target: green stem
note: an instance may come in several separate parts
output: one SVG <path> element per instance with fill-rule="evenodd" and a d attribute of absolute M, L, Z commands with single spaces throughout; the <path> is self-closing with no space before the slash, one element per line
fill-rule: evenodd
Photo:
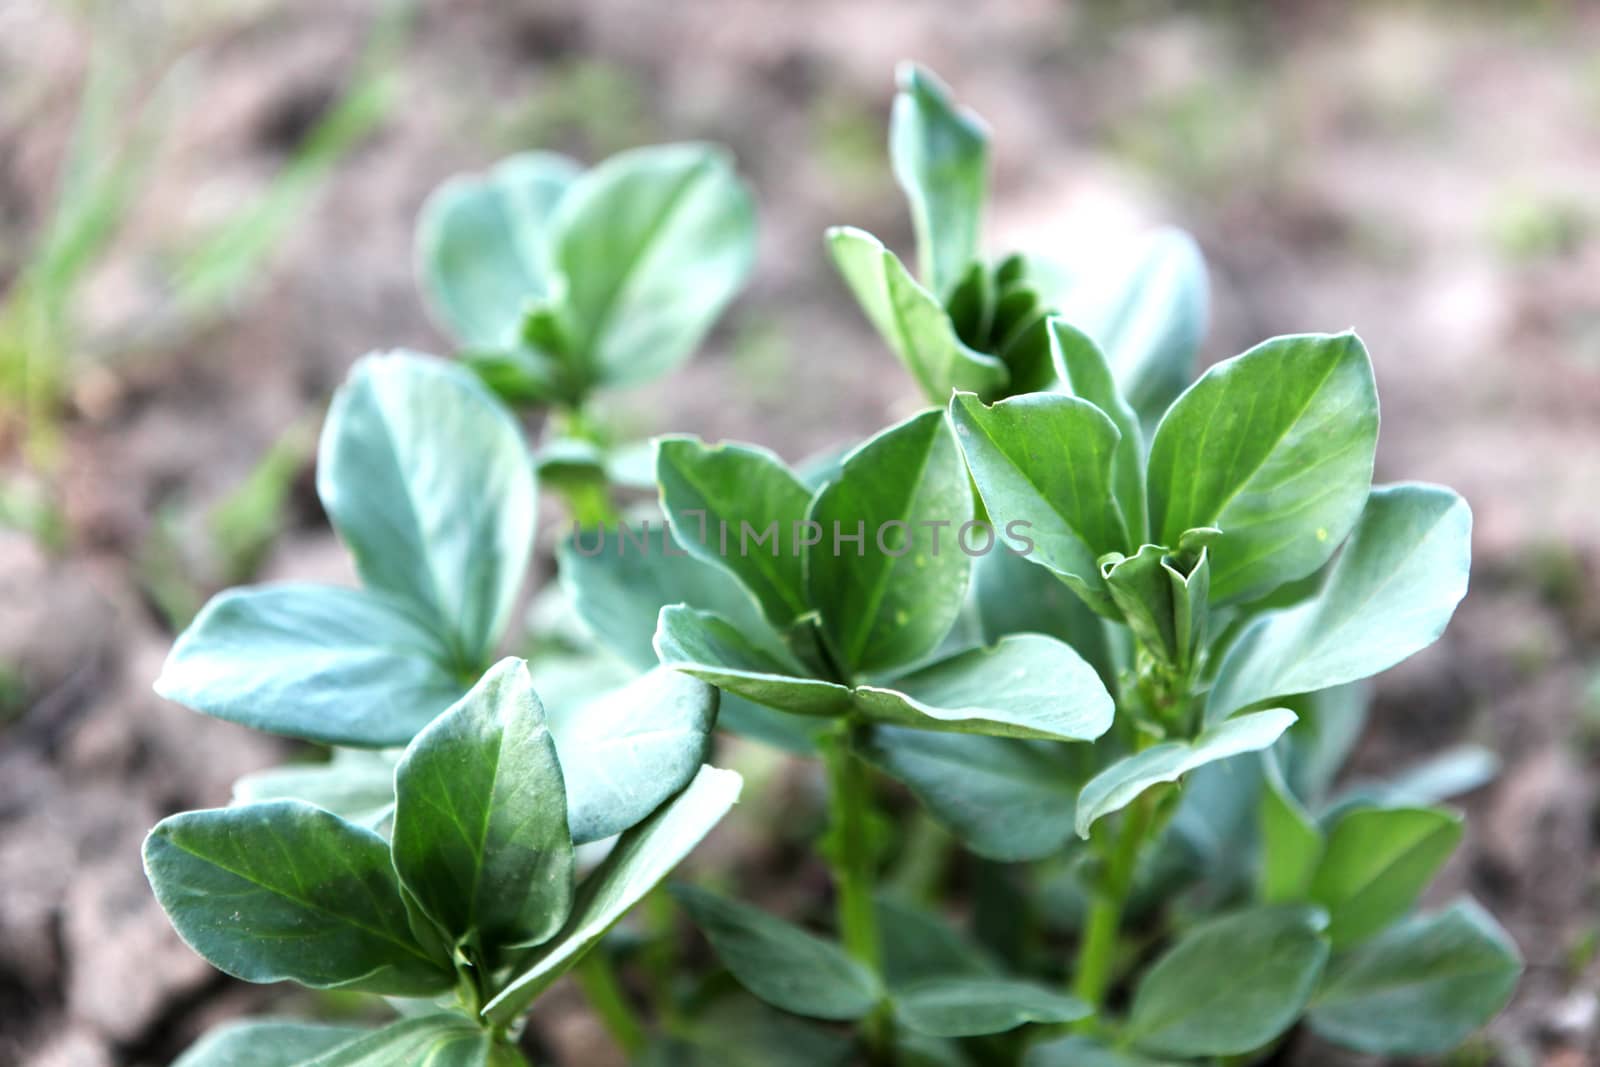
<path fill-rule="evenodd" d="M 609 959 L 601 949 L 589 953 L 576 969 L 575 976 L 580 987 L 609 1034 L 630 1060 L 642 1052 L 647 1041 L 645 1029 L 629 1003 Z"/>
<path fill-rule="evenodd" d="M 823 750 L 830 792 L 831 848 L 827 850 L 836 889 L 837 922 L 845 951 L 876 975 L 882 975 L 881 948 L 873 897 L 874 867 L 871 843 L 868 836 L 873 803 L 865 767 L 851 750 L 848 728 L 826 739 Z M 864 1036 L 875 1063 L 889 1052 L 891 1019 L 882 1005 L 864 1021 Z"/>
<path fill-rule="evenodd" d="M 1120 943 L 1123 914 L 1136 872 L 1141 848 L 1151 825 L 1154 811 L 1151 796 L 1147 793 L 1132 804 L 1123 819 L 1099 884 L 1093 896 L 1075 970 L 1073 993 L 1098 1012 L 1112 980 Z"/>

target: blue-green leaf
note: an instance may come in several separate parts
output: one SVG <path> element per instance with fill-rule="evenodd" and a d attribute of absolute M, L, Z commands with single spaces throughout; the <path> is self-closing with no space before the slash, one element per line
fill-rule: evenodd
<path fill-rule="evenodd" d="M 981 216 L 987 189 L 988 137 L 981 120 L 973 113 L 955 106 L 948 88 L 930 72 L 912 63 L 902 63 L 897 70 L 898 91 L 891 116 L 890 155 L 894 174 L 910 204 L 919 253 L 919 271 L 927 287 L 941 298 L 947 294 L 977 255 Z"/>
<path fill-rule="evenodd" d="M 281 799 L 298 799 L 316 805 L 360 826 L 381 831 L 390 821 L 394 807 L 394 769 L 399 756 L 393 752 L 336 749 L 325 763 L 292 763 L 246 775 L 233 782 L 232 804 L 241 805 Z"/>
<path fill-rule="evenodd" d="M 210 1031 L 174 1061 L 171 1067 L 300 1067 L 308 1061 L 363 1036 L 367 1032 L 359 1027 L 304 1022 L 287 1019 L 260 1018 L 225 1024 Z"/>
<path fill-rule="evenodd" d="M 1065 1023 L 1089 1016 L 1091 1007 L 1079 999 L 1043 988 L 1035 983 L 1003 977 L 966 975 L 953 977 L 932 977 L 893 991 L 892 1000 L 897 1021 L 911 1030 L 930 1036 L 952 1038 L 1001 1033 L 1029 1023 Z"/>

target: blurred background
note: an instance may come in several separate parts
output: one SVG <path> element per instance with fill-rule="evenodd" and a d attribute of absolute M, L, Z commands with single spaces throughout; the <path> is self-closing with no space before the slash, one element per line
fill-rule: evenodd
<path fill-rule="evenodd" d="M 279 742 L 163 704 L 149 688 L 172 637 L 212 591 L 247 580 L 344 578 L 345 563 L 312 492 L 312 454 L 324 404 L 352 361 L 373 347 L 445 348 L 423 313 L 411 269 L 412 220 L 442 178 L 533 146 L 594 160 L 637 143 L 704 138 L 729 144 L 760 200 L 761 246 L 756 279 L 699 358 L 657 386 L 609 399 L 611 419 L 633 434 L 676 431 L 760 441 L 792 460 L 876 429 L 917 406 L 913 386 L 855 309 L 822 253 L 822 228 L 851 222 L 907 250 L 911 228 L 884 151 L 895 61 L 926 62 L 991 124 L 996 149 L 989 250 L 1095 248 L 1170 223 L 1194 232 L 1210 263 L 1215 307 L 1208 362 L 1278 333 L 1358 328 L 1375 357 L 1384 409 L 1379 478 L 1442 481 L 1465 493 L 1477 516 L 1473 589 L 1443 642 L 1385 677 L 1356 769 L 1377 772 L 1466 740 L 1498 752 L 1500 776 L 1468 799 L 1469 839 L 1436 892 L 1473 892 L 1513 931 L 1530 965 L 1515 1006 L 1459 1064 L 1599 1063 L 1600 687 L 1600 7 L 1576 3 L 1144 3 L 568 0 L 375 3 L 352 0 L 0 0 L 0 1065 L 161 1065 L 210 1022 L 284 1000 L 221 978 L 177 941 L 150 895 L 137 859 L 143 833 L 168 811 L 224 803 L 234 777 L 284 758 Z M 583 1050 L 593 1025 L 558 1000 L 542 1019 L 553 1047 Z"/>

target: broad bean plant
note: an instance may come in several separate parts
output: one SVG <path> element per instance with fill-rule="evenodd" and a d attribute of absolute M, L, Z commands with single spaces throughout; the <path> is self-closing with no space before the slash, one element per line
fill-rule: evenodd
<path fill-rule="evenodd" d="M 360 586 L 272 585 L 223 591 L 175 643 L 157 691 L 205 714 L 331 747 L 329 758 L 246 776 L 229 806 L 165 819 L 145 845 L 149 880 L 181 936 L 211 963 L 235 977 L 386 997 L 396 1020 L 373 1029 L 263 1017 L 214 1030 L 181 1058 L 182 1066 L 542 1063 L 527 1017 L 540 993 L 570 971 L 627 1057 L 651 1066 L 847 1064 L 1096 1067 L 1263 1063 L 1299 1033 L 1361 1052 L 1430 1057 L 1458 1047 L 1505 1006 L 1523 968 L 1511 938 L 1472 900 L 1418 907 L 1463 835 L 1463 817 L 1443 803 L 1493 776 L 1493 756 L 1463 747 L 1383 781 L 1348 781 L 1339 773 L 1366 721 L 1366 680 L 1435 642 L 1467 590 L 1472 514 L 1446 487 L 1372 482 L 1380 418 L 1371 359 L 1355 333 L 1278 336 L 1191 378 L 1207 315 L 1205 267 L 1191 239 L 1165 231 L 1122 256 L 981 255 L 989 133 L 928 71 L 902 68 L 888 145 L 916 235 L 915 271 L 861 229 L 830 230 L 826 244 L 848 290 L 931 405 L 849 449 L 794 467 L 766 448 L 669 434 L 640 451 L 608 434 L 593 397 L 664 374 L 696 349 L 744 280 L 754 246 L 751 200 L 723 152 L 698 144 L 634 150 L 592 168 L 538 152 L 447 183 L 425 205 L 417 235 L 422 288 L 459 359 L 393 352 L 360 360 L 331 405 L 318 456 L 317 492 L 352 558 Z M 829 827 L 816 846 L 832 877 L 830 923 L 803 905 L 782 916 L 701 885 L 652 891 L 733 807 L 740 776 L 708 765 L 717 728 L 819 767 Z M 530 634 L 514 624 L 532 551 L 541 476 L 574 519 Z M 545 420 L 537 448 L 524 439 L 517 409 Z M 564 639 L 547 641 L 552 596 Z"/>

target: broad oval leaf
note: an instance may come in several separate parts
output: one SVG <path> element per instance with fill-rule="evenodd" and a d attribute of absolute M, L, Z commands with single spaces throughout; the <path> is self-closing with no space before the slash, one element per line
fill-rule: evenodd
<path fill-rule="evenodd" d="M 1176 781 L 1189 772 L 1205 765 L 1271 746 L 1297 718 L 1291 710 L 1275 708 L 1240 716 L 1203 731 L 1194 741 L 1162 743 L 1119 760 L 1090 780 L 1080 792 L 1075 820 L 1079 835 L 1086 838 L 1096 820 L 1121 809 L 1155 785 Z"/>
<path fill-rule="evenodd" d="M 504 1027 L 521 1015 L 541 991 L 573 967 L 632 906 L 645 896 L 711 831 L 737 800 L 743 781 L 737 773 L 704 766 L 685 790 L 657 810 L 650 818 L 624 833 L 599 867 L 582 884 L 567 924 L 554 939 L 513 964 L 510 982 L 483 1010 L 485 1020 Z"/>
<path fill-rule="evenodd" d="M 648 381 L 681 362 L 697 347 L 746 278 L 754 259 L 755 230 L 753 202 L 725 150 L 707 144 L 676 144 L 635 149 L 615 155 L 586 173 L 563 197 L 554 214 L 551 261 L 559 281 L 559 315 L 573 355 L 587 379 L 598 384 L 625 385 Z"/>
<path fill-rule="evenodd" d="M 1120 389 L 1147 428 L 1153 426 L 1190 381 L 1197 352 L 1207 329 L 1209 290 L 1204 259 L 1191 237 L 1180 230 L 1160 230 L 1117 263 L 1107 264 L 1102 257 L 1078 273 L 1077 284 L 1067 287 L 1056 302 L 1063 317 L 1094 340 L 1109 357 Z"/>
<path fill-rule="evenodd" d="M 203 713 L 260 730 L 324 743 L 364 747 L 399 747 L 458 698 L 467 687 L 451 668 L 452 650 L 432 628 L 418 621 L 413 607 L 394 597 L 358 590 L 304 583 L 232 589 L 215 596 L 177 640 L 154 687 L 159 695 Z"/>
<path fill-rule="evenodd" d="M 566 787 L 567 814 L 573 843 L 581 844 L 613 836 L 636 824 L 689 783 L 711 751 L 711 732 L 717 717 L 717 691 L 706 682 L 659 666 L 621 687 L 587 701 L 548 710 L 550 726 Z"/>
<path fill-rule="evenodd" d="M 962 608 L 972 562 L 958 541 L 962 527 L 972 519 L 972 495 L 967 473 L 943 412 L 935 410 L 921 413 L 873 437 L 844 460 L 838 478 L 817 493 L 807 517 L 821 528 L 821 541 L 805 553 L 807 600 L 820 613 L 822 631 L 843 670 L 854 675 L 885 672 L 914 662 L 934 650 L 954 624 Z M 842 540 L 860 534 L 859 542 Z"/>
<path fill-rule="evenodd" d="M 909 62 L 897 67 L 898 92 L 892 109 L 889 150 L 894 174 L 909 202 L 919 250 L 919 271 L 927 286 L 941 298 L 948 293 L 976 257 L 988 175 L 988 134 L 980 118 L 954 104 L 948 87 L 929 71 Z"/>
<path fill-rule="evenodd" d="M 656 476 L 663 508 L 672 523 L 674 537 L 692 556 L 729 572 L 756 597 L 769 621 L 779 629 L 786 627 L 807 610 L 802 554 L 796 540 L 813 495 L 777 456 L 763 448 L 724 443 L 711 447 L 694 438 L 664 438 L 657 441 Z"/>
<path fill-rule="evenodd" d="M 322 1054 L 347 1044 L 365 1035 L 367 1031 L 360 1027 L 305 1022 L 287 1019 L 261 1018 L 225 1024 L 210 1031 L 175 1060 L 171 1067 L 298 1067 Z"/>
<path fill-rule="evenodd" d="M 307 1061 L 295 1062 L 294 1067 L 394 1067 L 398 1065 L 424 1065 L 428 1067 L 518 1067 L 525 1062 L 511 1047 L 494 1039 L 491 1034 L 460 1014 L 440 1012 L 401 1019 Z"/>
<path fill-rule="evenodd" d="M 1056 394 L 1037 393 L 1014 397 L 988 407 L 972 395 L 958 395 L 951 400 L 949 412 L 962 451 L 989 516 L 1012 537 L 1014 528 L 1026 534 L 1029 559 L 1062 577 L 1091 607 L 1113 618 L 1117 616 L 1099 573 L 1098 558 L 1104 553 L 1129 549 L 1127 529 L 1117 501 L 1113 465 L 1121 436 L 1110 418 L 1087 400 Z"/>
<path fill-rule="evenodd" d="M 525 663 L 515 658 L 501 661 L 455 705 L 417 736 L 396 768 L 396 807 L 392 840 L 395 869 L 424 912 L 457 942 L 469 941 L 486 953 L 501 945 L 544 942 L 565 922 L 572 904 L 574 867 L 561 765 Z"/>
<path fill-rule="evenodd" d="M 1075 800 L 1082 781 L 1054 743 L 934 732 L 898 727 L 876 727 L 860 743 L 859 752 L 882 771 L 907 785 L 931 815 L 976 854 L 1002 863 L 1039 859 L 1059 852 L 1074 834 Z"/>
<path fill-rule="evenodd" d="M 1327 561 L 1357 521 L 1369 492 L 1378 430 L 1378 406 L 1371 363 L 1363 343 L 1353 334 L 1280 336 L 1211 368 L 1172 405 L 1155 433 L 1147 466 L 1151 536 L 1158 544 L 1177 545 L 1184 531 L 1214 526 L 1223 532 L 1212 544 L 1211 594 L 1215 601 L 1249 600 L 1314 571 Z"/>
<path fill-rule="evenodd" d="M 854 690 L 856 710 L 869 720 L 930 730 L 1052 740 L 1092 740 L 1104 734 L 1113 720 L 1114 702 L 1092 667 L 1067 645 L 1041 634 L 1020 634 L 1002 638 L 995 646 L 968 650 L 903 675 L 882 686 L 861 685 Z"/>
<path fill-rule="evenodd" d="M 1458 844 L 1464 828 L 1460 815 L 1443 809 L 1423 808 L 1374 809 L 1347 811 L 1330 831 L 1326 851 L 1311 884 L 1309 898 L 1327 908 L 1330 918 L 1328 933 L 1337 948 L 1372 936 L 1407 911 Z"/>
<path fill-rule="evenodd" d="M 999 358 L 973 349 L 962 341 L 950 316 L 938 299 L 914 280 L 899 259 L 871 235 L 849 226 L 829 229 L 826 240 L 835 266 L 878 333 L 891 347 L 931 403 L 944 404 L 953 389 L 989 397 L 1002 392 L 1010 376 L 1006 366 Z"/>
<path fill-rule="evenodd" d="M 1144 436 L 1137 414 L 1121 392 L 1105 355 L 1089 336 L 1059 317 L 1051 317 L 1046 324 L 1051 362 L 1057 377 L 1070 393 L 1090 402 L 1108 416 L 1120 434 L 1113 461 L 1115 491 L 1132 543 L 1142 543 L 1147 537 Z"/>
<path fill-rule="evenodd" d="M 662 664 L 682 671 L 760 705 L 797 715 L 835 717 L 848 714 L 853 708 L 851 688 L 836 683 L 806 676 L 799 664 L 777 650 L 759 647 L 725 618 L 677 604 L 661 609 L 655 643 Z"/>
<path fill-rule="evenodd" d="M 1187 1057 L 1239 1055 L 1260 1048 L 1290 1029 L 1311 997 L 1328 958 L 1328 942 L 1320 933 L 1326 918 L 1314 908 L 1268 905 L 1214 919 L 1191 929 L 1146 972 L 1136 988 L 1128 1020 L 1127 1036 L 1140 1048 L 1157 1054 Z"/>
<path fill-rule="evenodd" d="M 535 529 L 535 473 L 520 432 L 506 409 L 464 370 L 416 354 L 396 353 L 363 359 L 335 396 L 320 443 L 317 488 L 328 516 L 350 550 L 365 586 L 406 600 L 448 643 L 459 671 L 482 671 L 502 633 L 525 574 Z"/>
<path fill-rule="evenodd" d="M 552 152 L 528 152 L 506 158 L 483 176 L 462 175 L 451 178 L 430 195 L 419 213 L 416 235 L 418 270 L 429 308 L 458 343 L 468 348 L 492 352 L 518 347 L 524 308 L 530 300 L 547 295 L 550 288 L 548 243 L 550 219 L 559 201 L 582 170 L 573 160 Z"/>
<path fill-rule="evenodd" d="M 1001 1033 L 1031 1023 L 1061 1023 L 1075 1021 L 1091 1014 L 1091 1008 L 1083 1000 L 1046 989 L 1032 982 L 995 976 L 959 976 L 930 978 L 895 991 L 892 997 L 896 1019 L 911 1030 L 930 1036 L 952 1038 Z"/>
<path fill-rule="evenodd" d="M 1308 1021 L 1312 1030 L 1333 1043 L 1363 1052 L 1386 1055 L 1430 1055 L 1452 1050 L 1507 1005 L 1524 967 L 1514 942 L 1486 911 L 1467 899 L 1440 913 L 1407 919 L 1351 951 L 1336 956 L 1311 1006 Z"/>
<path fill-rule="evenodd" d="M 150 834 L 144 845 L 144 866 L 157 898 L 184 940 L 218 969 L 249 982 L 273 982 L 289 979 L 314 988 L 336 988 L 407 997 L 432 996 L 449 990 L 455 982 L 449 966 L 430 957 L 414 940 L 387 844 L 380 836 L 305 802 L 286 800 L 241 807 L 187 812 L 164 819 Z"/>
<path fill-rule="evenodd" d="M 746 989 L 765 1002 L 783 1010 L 810 1017 L 831 1020 L 856 1020 L 870 1013 L 884 994 L 879 981 L 868 969 L 845 953 L 841 947 L 755 908 L 718 897 L 692 886 L 673 885 L 672 894 L 711 943 L 716 955 Z"/>
<path fill-rule="evenodd" d="M 1261 833 L 1261 875 L 1260 896 L 1265 903 L 1285 903 L 1304 900 L 1325 848 L 1325 838 L 1320 828 L 1285 782 L 1274 753 L 1268 752 L 1262 756 L 1265 774 L 1259 805 L 1259 822 Z"/>
<path fill-rule="evenodd" d="M 394 772 L 399 755 L 393 752 L 336 749 L 326 762 L 287 764 L 246 775 L 235 781 L 232 788 L 232 803 L 236 806 L 281 799 L 298 799 L 325 809 L 352 823 L 382 832 L 392 817 L 395 803 Z"/>
<path fill-rule="evenodd" d="M 1352 535 L 1317 595 L 1304 604 L 1263 616 L 1242 633 L 1226 654 L 1208 704 L 1207 716 L 1214 720 L 1255 702 L 1289 694 L 1321 690 L 1374 675 L 1430 645 L 1440 636 L 1467 590 L 1472 518 L 1465 501 L 1448 489 L 1415 483 L 1375 488 Z"/>

